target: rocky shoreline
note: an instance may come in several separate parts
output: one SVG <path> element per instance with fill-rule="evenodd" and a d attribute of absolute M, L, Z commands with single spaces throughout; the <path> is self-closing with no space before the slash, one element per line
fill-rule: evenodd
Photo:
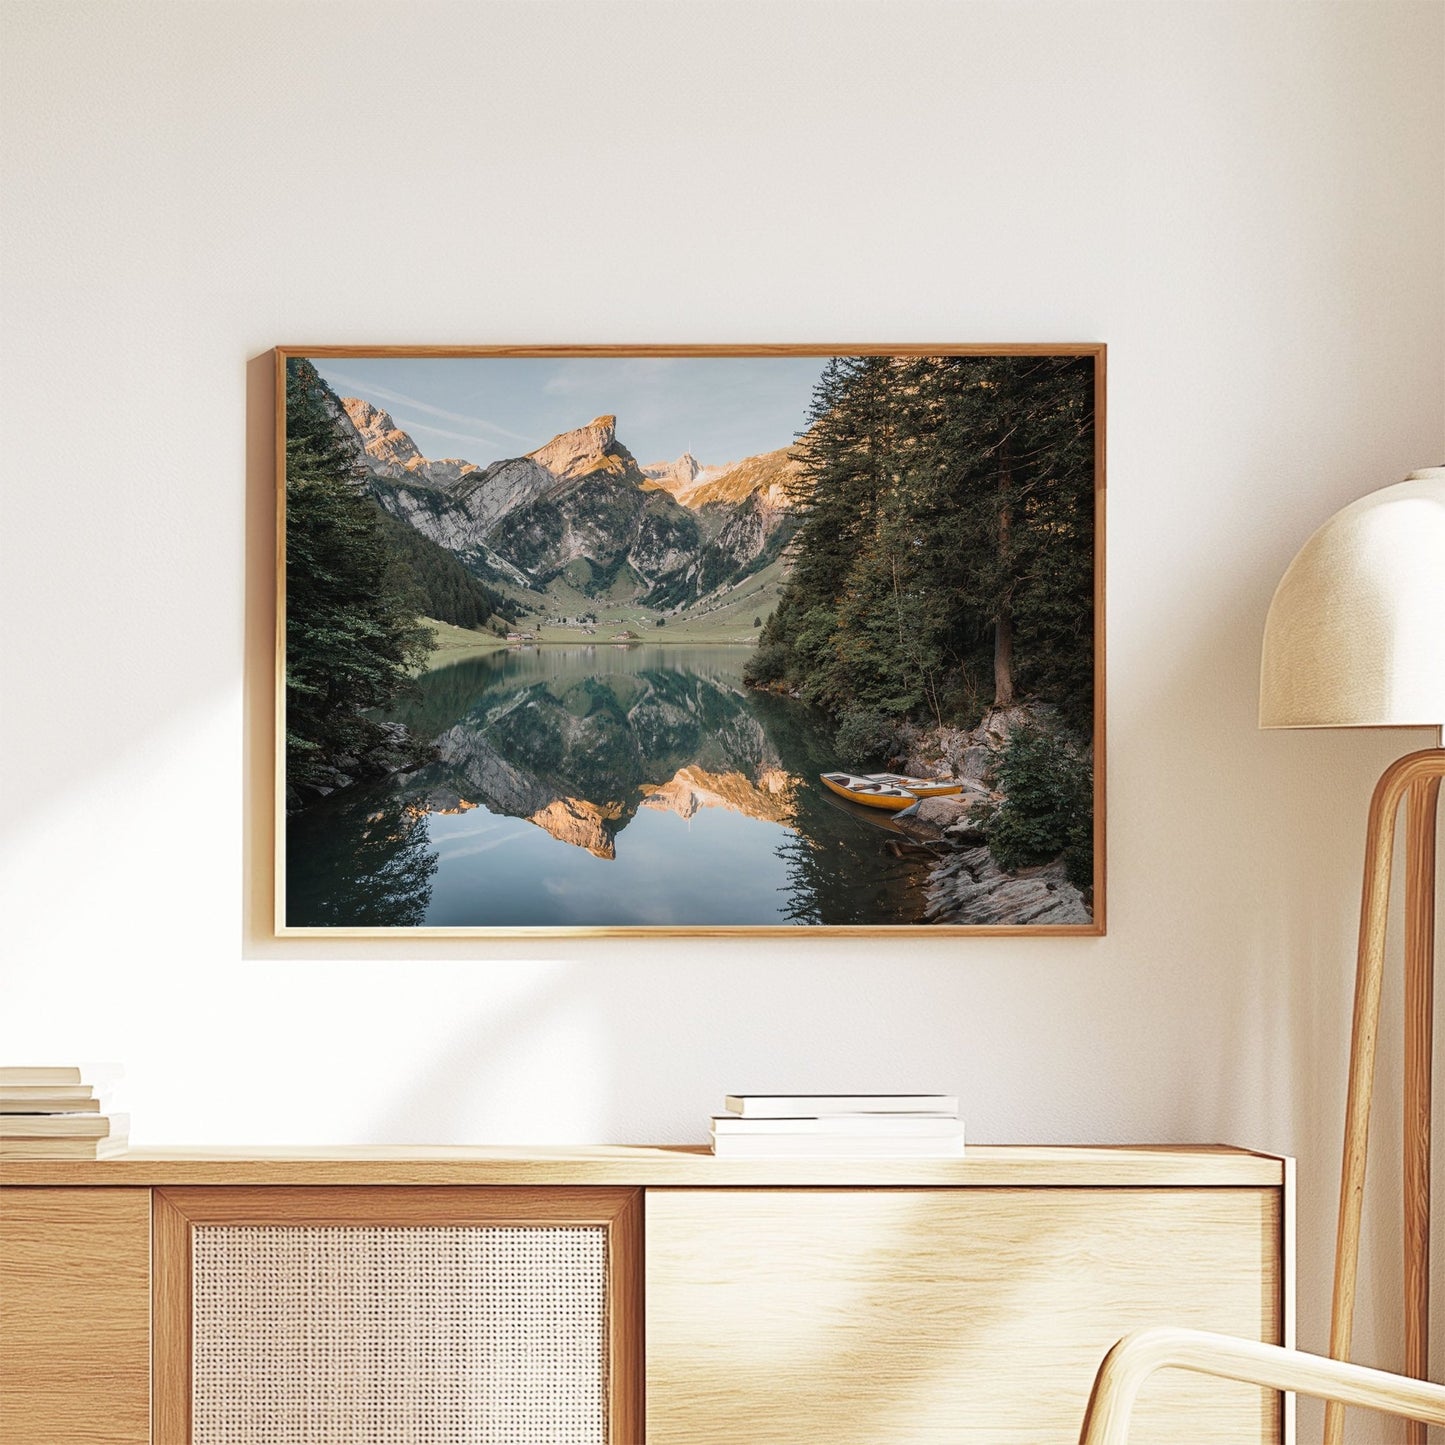
<path fill-rule="evenodd" d="M 363 753 L 338 757 L 318 778 L 301 784 L 286 784 L 286 810 L 293 813 L 314 802 L 361 781 L 374 781 L 392 774 L 413 771 L 436 758 L 437 752 L 435 745 L 423 742 L 400 722 L 379 723 L 377 741 Z"/>
<path fill-rule="evenodd" d="M 1079 890 L 1067 880 L 1060 860 L 1015 874 L 1005 874 L 996 864 L 985 844 L 955 851 L 934 869 L 927 885 L 925 922 L 977 925 L 1039 925 L 1084 924 L 1092 923 L 1092 913 Z"/>
<path fill-rule="evenodd" d="M 994 709 L 972 730 L 943 727 L 921 730 L 907 737 L 902 769 L 917 776 L 946 773 L 965 781 L 962 794 L 926 799 L 896 821 L 920 847 L 937 859 L 926 882 L 926 923 L 1010 926 L 1092 923 L 1092 910 L 1088 896 L 1068 880 L 1062 859 L 1007 874 L 993 860 L 986 841 L 985 820 L 1004 798 L 991 787 L 994 761 L 1011 732 L 1036 716 L 1022 708 Z"/>

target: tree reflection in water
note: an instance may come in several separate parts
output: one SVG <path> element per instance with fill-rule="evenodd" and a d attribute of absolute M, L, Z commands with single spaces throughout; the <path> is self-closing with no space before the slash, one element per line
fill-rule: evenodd
<path fill-rule="evenodd" d="M 791 834 L 777 849 L 788 865 L 789 884 L 787 921 L 802 925 L 855 925 L 921 922 L 924 904 L 923 887 L 929 865 L 909 848 L 894 849 L 895 841 L 907 843 L 888 814 L 874 814 L 858 805 L 842 803 L 820 787 L 817 776 L 838 766 L 832 746 L 832 727 L 822 715 L 793 700 L 766 693 L 752 693 L 748 700 L 788 767 L 800 775 Z"/>
<path fill-rule="evenodd" d="M 287 923 L 294 927 L 417 927 L 424 922 L 438 863 L 429 846 L 426 814 L 411 808 L 385 785 L 348 789 L 287 819 Z"/>
<path fill-rule="evenodd" d="M 437 760 L 411 774 L 337 794 L 295 816 L 288 825 L 288 923 L 299 926 L 412 927 L 425 924 L 435 889 L 438 914 L 458 918 L 457 871 L 465 867 L 460 814 L 523 821 L 575 850 L 538 859 L 555 889 L 567 889 L 594 860 L 611 871 L 638 814 L 676 813 L 692 828 L 658 864 L 657 885 L 688 897 L 704 871 L 737 900 L 737 920 L 834 925 L 918 922 L 927 860 L 897 849 L 888 818 L 836 804 L 818 783 L 818 773 L 837 767 L 829 720 L 796 701 L 746 689 L 741 683 L 744 648 L 652 646 L 624 650 L 555 648 L 479 656 L 427 674 L 394 716 L 437 746 Z M 744 852 L 720 857 L 711 817 L 726 812 L 755 820 L 757 826 L 727 833 Z M 488 854 L 489 886 L 507 886 L 510 849 Z"/>

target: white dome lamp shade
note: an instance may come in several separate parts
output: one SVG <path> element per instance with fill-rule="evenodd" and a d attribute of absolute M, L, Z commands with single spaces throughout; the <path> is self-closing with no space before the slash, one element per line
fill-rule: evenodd
<path fill-rule="evenodd" d="M 1336 513 L 1310 537 L 1289 566 L 1276 591 L 1267 617 L 1261 663 L 1260 726 L 1267 729 L 1381 726 L 1442 726 L 1445 722 L 1445 467 L 1413 472 L 1408 479 L 1365 496 Z"/>
<path fill-rule="evenodd" d="M 1260 726 L 1266 728 L 1445 726 L 1445 466 L 1414 472 L 1405 481 L 1369 494 L 1334 514 L 1300 549 L 1277 588 L 1266 623 L 1261 663 Z M 1329 1353 L 1340 1361 L 1350 1358 L 1364 1180 L 1396 818 L 1403 803 L 1406 812 L 1404 1227 L 1405 1373 L 1424 1379 L 1428 1362 L 1431 1077 L 1437 814 L 1445 751 L 1440 745 L 1400 757 L 1379 779 L 1370 805 L 1352 1033 Z M 1326 1411 L 1325 1445 L 1343 1445 L 1343 1406 L 1331 1402 Z M 1407 1439 L 1424 1445 L 1423 1425 Z"/>

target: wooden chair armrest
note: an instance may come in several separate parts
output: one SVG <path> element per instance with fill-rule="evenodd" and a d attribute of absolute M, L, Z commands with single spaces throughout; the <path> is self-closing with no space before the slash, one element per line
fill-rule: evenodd
<path fill-rule="evenodd" d="M 1179 1368 L 1283 1391 L 1292 1391 L 1445 1426 L 1445 1386 L 1263 1343 L 1194 1330 L 1159 1328 L 1136 1331 L 1120 1339 L 1107 1354 L 1096 1377 L 1080 1436 L 1080 1445 L 1125 1445 L 1134 1404 L 1145 1379 L 1161 1368 Z"/>

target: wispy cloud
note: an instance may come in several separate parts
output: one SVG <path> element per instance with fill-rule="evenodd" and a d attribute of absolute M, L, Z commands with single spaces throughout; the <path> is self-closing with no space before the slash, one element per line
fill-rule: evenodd
<path fill-rule="evenodd" d="M 591 358 L 579 357 L 561 362 L 541 388 L 546 394 L 569 395 L 591 391 L 598 383 L 598 363 Z M 635 385 L 657 380 L 666 372 L 677 366 L 682 358 L 662 357 L 638 357 L 611 361 L 610 379 L 616 384 Z"/>
<path fill-rule="evenodd" d="M 491 437 L 442 431 L 436 428 L 429 428 L 438 434 L 461 440 L 476 440 L 493 444 L 497 435 L 532 444 L 532 439 L 484 418 L 450 411 L 419 399 L 336 371 L 332 371 L 328 373 L 332 380 L 344 386 L 353 388 L 368 400 L 377 398 L 394 405 L 404 405 L 415 411 L 453 421 L 469 424 L 495 435 Z"/>

